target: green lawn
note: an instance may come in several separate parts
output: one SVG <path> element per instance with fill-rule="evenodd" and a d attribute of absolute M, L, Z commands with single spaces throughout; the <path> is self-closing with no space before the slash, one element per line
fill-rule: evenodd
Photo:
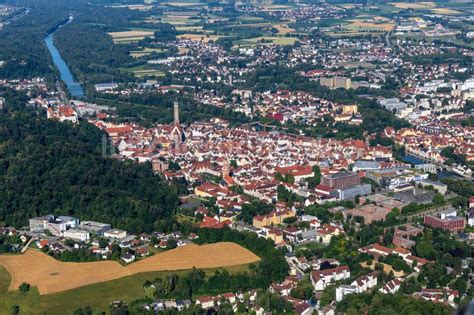
<path fill-rule="evenodd" d="M 35 286 L 28 293 L 22 293 L 18 290 L 14 291 L 8 291 L 8 289 L 11 278 L 7 271 L 0 266 L 0 314 L 10 314 L 11 305 L 18 304 L 20 307 L 20 314 L 37 315 L 35 314 L 62 315 L 71 314 L 76 310 L 82 307 L 89 306 L 94 310 L 100 310 L 107 311 L 110 301 L 123 300 L 128 302 L 145 297 L 145 292 L 143 288 L 143 283 L 147 280 L 151 280 L 157 277 L 165 275 L 172 272 L 150 272 L 138 274 L 110 281 L 90 285 L 75 289 L 53 294 L 40 296 Z M 248 264 L 225 268 L 231 273 L 237 273 L 247 270 Z M 212 275 L 216 269 L 205 269 L 206 274 Z M 171 273 L 185 273 L 188 271 L 175 271 Z"/>
<path fill-rule="evenodd" d="M 11 279 L 10 275 L 4 268 L 0 267 L 0 314 L 10 314 L 11 307 L 16 304 L 20 306 L 20 314 L 40 314 L 38 307 L 40 300 L 40 296 L 36 288 L 32 288 L 29 292 L 25 293 L 18 291 L 13 291 L 9 292 L 8 289 Z"/>

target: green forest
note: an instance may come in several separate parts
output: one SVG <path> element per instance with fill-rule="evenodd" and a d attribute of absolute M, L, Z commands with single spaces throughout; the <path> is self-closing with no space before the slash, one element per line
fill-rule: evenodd
<path fill-rule="evenodd" d="M 50 56 L 43 41 L 46 34 L 48 32 L 68 17 L 73 2 L 75 7 L 79 7 L 86 3 L 81 0 L 72 2 L 68 0 L 64 1 L 57 0 L 36 2 L 27 0 L 22 0 L 15 4 L 26 7 L 31 11 L 26 18 L 22 18 L 14 21 L 2 30 L 0 45 L 0 59 L 6 62 L 0 69 L 0 77 L 9 79 L 12 78 L 30 78 L 40 76 L 46 76 L 51 79 L 53 77 L 54 71 L 50 64 Z"/>
<path fill-rule="evenodd" d="M 177 206 L 179 186 L 168 184 L 153 174 L 150 165 L 135 163 L 131 161 L 121 162 L 101 156 L 101 140 L 104 135 L 99 129 L 85 122 L 74 126 L 69 124 L 48 120 L 32 110 L 24 108 L 25 97 L 6 92 L 5 96 L 9 105 L 0 115 L 0 224 L 18 227 L 27 224 L 28 218 L 49 213 L 60 215 L 72 215 L 82 219 L 108 222 L 119 228 L 123 228 L 133 232 L 152 231 L 156 220 L 171 216 Z"/>

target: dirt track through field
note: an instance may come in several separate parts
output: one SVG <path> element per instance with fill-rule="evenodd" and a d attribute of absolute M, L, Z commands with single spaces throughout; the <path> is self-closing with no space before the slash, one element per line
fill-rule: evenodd
<path fill-rule="evenodd" d="M 50 294 L 100 282 L 112 280 L 142 272 L 159 271 L 184 270 L 194 267 L 202 269 L 224 267 L 246 264 L 258 261 L 259 257 L 235 243 L 222 242 L 200 246 L 191 244 L 161 253 L 131 264 L 125 267 L 114 261 L 106 261 L 82 263 L 71 263 L 61 262 L 39 251 L 29 250 L 24 254 L 18 255 L 0 255 L 0 263 L 10 274 L 12 278 L 9 290 L 17 290 L 21 283 L 26 282 L 33 286 L 37 286 L 40 294 Z"/>

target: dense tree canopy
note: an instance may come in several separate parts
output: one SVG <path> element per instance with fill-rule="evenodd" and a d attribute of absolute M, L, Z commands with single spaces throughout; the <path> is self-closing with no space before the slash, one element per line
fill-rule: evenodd
<path fill-rule="evenodd" d="M 376 295 L 364 294 L 348 295 L 338 306 L 337 310 L 342 311 L 348 315 L 357 314 L 411 314 L 416 315 L 427 314 L 451 314 L 452 312 L 449 307 L 439 303 L 435 303 L 421 299 L 417 299 L 412 297 L 400 295 L 387 295 L 379 293 L 374 294 Z"/>
<path fill-rule="evenodd" d="M 198 242 L 207 243 L 213 243 L 223 241 L 230 242 L 234 242 L 248 249 L 260 257 L 261 259 L 255 269 L 255 274 L 244 273 L 243 275 L 246 279 L 245 287 L 261 288 L 265 288 L 269 286 L 272 281 L 281 281 L 288 273 L 289 268 L 284 257 L 284 253 L 280 250 L 275 249 L 272 241 L 260 238 L 254 233 L 234 231 L 236 230 L 223 229 L 201 229 L 197 232 L 199 237 Z"/>
<path fill-rule="evenodd" d="M 0 115 L 0 222 L 17 227 L 28 223 L 28 218 L 49 213 L 60 215 L 70 214 L 83 219 L 110 222 L 115 226 L 134 232 L 149 231 L 153 229 L 154 222 L 158 219 L 166 217 L 173 213 L 177 205 L 177 187 L 168 185 L 152 173 L 150 165 L 131 162 L 121 162 L 101 156 L 100 144 L 104 133 L 88 123 L 81 123 L 75 126 L 64 123 L 55 122 L 39 116 L 35 112 L 14 105 L 15 100 L 10 96 L 9 101 L 11 106 Z"/>

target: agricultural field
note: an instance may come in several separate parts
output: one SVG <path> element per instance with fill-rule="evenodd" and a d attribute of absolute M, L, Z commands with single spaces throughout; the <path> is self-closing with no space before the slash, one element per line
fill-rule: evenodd
<path fill-rule="evenodd" d="M 278 30 L 278 34 L 282 35 L 291 34 L 289 33 L 294 33 L 296 30 L 290 27 L 288 27 L 288 24 L 276 24 L 272 26 L 272 27 Z"/>
<path fill-rule="evenodd" d="M 162 16 L 154 16 L 148 17 L 145 21 L 145 22 L 150 23 L 168 23 L 175 26 L 191 26 L 196 23 L 200 21 L 200 19 L 192 19 L 194 15 L 186 15 L 182 13 L 179 13 L 182 15 L 169 14 Z"/>
<path fill-rule="evenodd" d="M 456 10 L 448 8 L 433 8 L 435 9 L 431 9 L 430 11 L 436 14 L 447 15 L 455 15 L 462 14 L 463 12 Z"/>
<path fill-rule="evenodd" d="M 287 37 L 267 36 L 263 36 L 259 37 L 235 41 L 233 42 L 234 46 L 234 48 L 243 47 L 250 47 L 262 45 L 272 45 L 270 44 L 277 45 L 292 45 L 298 41 L 298 39 L 294 37 Z"/>
<path fill-rule="evenodd" d="M 186 270 L 194 267 L 203 269 L 224 267 L 247 264 L 258 261 L 259 257 L 237 244 L 224 242 L 200 246 L 192 244 L 158 254 L 131 264 L 127 266 L 123 266 L 114 261 L 104 261 L 84 263 L 69 263 L 61 262 L 39 251 L 29 250 L 23 255 L 0 255 L 0 266 L 6 269 L 11 276 L 11 282 L 8 290 L 16 290 L 22 282 L 26 282 L 37 288 L 40 295 L 52 294 L 96 283 L 113 280 L 145 272 L 157 271 Z"/>
<path fill-rule="evenodd" d="M 190 34 L 183 34 L 176 37 L 180 38 L 184 38 L 189 39 L 195 41 L 201 41 L 205 43 L 207 43 L 210 41 L 215 41 L 222 37 L 222 36 L 206 34 L 194 34 L 188 33 Z"/>
<path fill-rule="evenodd" d="M 366 30 L 380 32 L 380 31 L 384 32 L 388 32 L 394 29 L 395 25 L 395 23 L 391 21 L 381 20 L 380 21 L 375 19 L 372 20 L 374 21 L 370 21 L 362 19 L 353 19 L 355 20 L 350 20 L 350 24 L 346 27 L 351 30 Z"/>
<path fill-rule="evenodd" d="M 131 72 L 134 76 L 138 78 L 149 77 L 161 77 L 166 76 L 164 72 L 160 70 L 152 68 L 151 67 L 150 69 L 148 64 L 144 64 L 146 65 L 142 65 L 128 68 L 120 68 L 121 71 L 127 72 Z"/>
<path fill-rule="evenodd" d="M 144 70 L 141 70 L 133 71 L 134 76 L 140 78 L 149 76 L 154 77 L 164 77 L 165 75 L 165 73 L 159 70 L 152 69 L 148 69 Z"/>
<path fill-rule="evenodd" d="M 242 22 L 245 23 L 252 23 L 265 22 L 266 20 L 262 17 L 250 16 L 245 15 L 237 17 L 237 20 Z"/>
<path fill-rule="evenodd" d="M 172 2 L 170 3 L 166 3 L 167 6 L 174 7 L 187 7 L 185 8 L 192 7 L 198 7 L 206 5 L 204 3 L 200 3 L 182 2 Z"/>
<path fill-rule="evenodd" d="M 166 52 L 166 49 L 156 48 L 151 48 L 145 47 L 144 49 L 138 50 L 130 51 L 130 55 L 135 58 L 139 58 L 142 57 L 147 56 L 155 52 L 156 53 Z"/>
<path fill-rule="evenodd" d="M 151 37 L 155 36 L 153 31 L 135 30 L 129 30 L 131 31 L 112 32 L 108 33 L 112 38 L 115 44 L 116 43 L 128 43 L 132 42 L 139 41 L 146 37 Z"/>
<path fill-rule="evenodd" d="M 146 295 L 142 285 L 145 281 L 164 276 L 171 273 L 175 273 L 179 275 L 187 273 L 189 271 L 157 271 L 141 273 L 109 281 L 97 283 L 70 290 L 52 294 L 44 295 L 40 295 L 36 287 L 32 287 L 29 292 L 23 293 L 18 290 L 8 291 L 11 280 L 11 276 L 4 268 L 0 267 L 0 314 L 9 314 L 11 305 L 16 304 L 20 306 L 20 314 L 44 315 L 45 311 L 49 315 L 59 315 L 72 314 L 77 309 L 87 305 L 91 307 L 95 310 L 107 311 L 110 302 L 116 300 L 122 300 L 129 303 L 137 299 L 143 298 Z M 248 269 L 248 265 L 240 265 L 236 266 L 226 267 L 225 270 L 232 274 L 243 272 Z M 212 268 L 210 269 L 203 269 L 207 276 L 213 275 L 216 270 L 222 270 L 222 268 Z"/>
<path fill-rule="evenodd" d="M 474 49 L 474 43 L 472 42 L 466 42 L 461 39 L 457 38 L 455 35 L 451 36 L 428 37 L 427 37 L 420 33 L 409 32 L 403 35 L 396 35 L 396 38 L 404 39 L 419 40 L 423 40 L 427 42 L 431 43 L 435 41 L 440 41 L 444 43 L 448 43 L 457 45 L 462 46 L 471 47 L 469 48 Z"/>
<path fill-rule="evenodd" d="M 289 5 L 275 4 L 264 4 L 262 5 L 255 5 L 257 8 L 263 11 L 269 12 L 276 11 L 284 11 L 292 8 L 294 6 Z"/>
<path fill-rule="evenodd" d="M 377 67 L 374 64 L 365 62 L 353 62 L 349 63 L 344 63 L 344 67 L 351 68 L 356 68 L 363 67 L 361 68 L 373 69 Z"/>
<path fill-rule="evenodd" d="M 340 37 L 357 36 L 371 34 L 376 35 L 380 35 L 384 33 L 392 31 L 395 27 L 395 22 L 391 20 L 381 16 L 375 16 L 369 17 L 365 15 L 357 18 L 339 21 L 337 26 L 331 26 L 324 30 L 325 34 L 334 37 Z"/>
<path fill-rule="evenodd" d="M 274 26 L 270 23 L 263 22 L 261 23 L 246 23 L 236 24 L 226 25 L 225 28 L 268 28 Z"/>
<path fill-rule="evenodd" d="M 400 9 L 431 9 L 436 7 L 437 6 L 436 3 L 432 2 L 394 2 L 389 4 L 396 7 Z"/>
<path fill-rule="evenodd" d="M 414 3 L 404 2 L 399 2 L 395 3 L 391 3 L 389 4 L 399 9 L 425 10 L 428 10 L 436 14 L 447 15 L 454 15 L 461 14 L 463 13 L 459 11 L 454 9 L 449 8 L 439 7 L 436 3 L 432 2 L 418 2 Z"/>
<path fill-rule="evenodd" d="M 200 25 L 196 26 L 180 26 L 176 27 L 176 30 L 180 31 L 189 32 L 199 32 L 203 31 L 203 26 L 199 26 Z"/>
<path fill-rule="evenodd" d="M 115 5 L 110 7 L 115 8 L 127 8 L 130 10 L 148 11 L 149 10 L 153 8 L 153 6 L 151 5 L 147 5 L 138 4 L 134 5 Z"/>

